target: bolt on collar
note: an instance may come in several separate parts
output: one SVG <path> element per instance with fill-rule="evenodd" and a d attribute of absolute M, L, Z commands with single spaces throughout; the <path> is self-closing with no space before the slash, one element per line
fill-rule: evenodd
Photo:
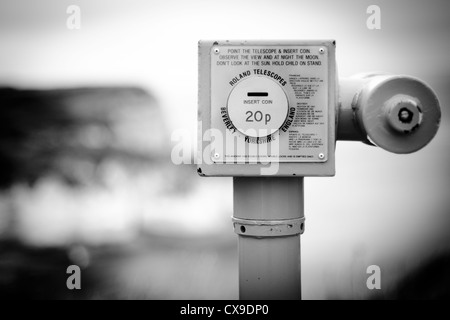
<path fill-rule="evenodd" d="M 235 233 L 242 236 L 257 237 L 257 238 L 270 237 L 275 237 L 290 236 L 299 234 L 303 234 L 305 227 L 305 217 L 295 219 L 277 220 L 253 220 L 236 218 L 232 218 Z"/>

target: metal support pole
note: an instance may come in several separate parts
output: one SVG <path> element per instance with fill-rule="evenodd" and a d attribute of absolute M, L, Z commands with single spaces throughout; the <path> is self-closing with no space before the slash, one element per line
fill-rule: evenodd
<path fill-rule="evenodd" d="M 234 215 L 233 220 L 234 230 L 238 234 L 239 260 L 239 293 L 240 299 L 249 300 L 286 300 L 301 299 L 300 252 L 300 235 L 304 230 L 304 208 L 303 177 L 234 177 Z"/>

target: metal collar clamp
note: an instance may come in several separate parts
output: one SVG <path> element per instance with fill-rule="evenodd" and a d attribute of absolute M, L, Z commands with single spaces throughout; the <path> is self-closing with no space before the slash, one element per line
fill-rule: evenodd
<path fill-rule="evenodd" d="M 305 217 L 295 219 L 279 220 L 253 220 L 243 219 L 232 217 L 234 231 L 237 235 L 261 238 L 266 237 L 277 237 L 290 236 L 299 234 L 303 234 L 305 227 Z"/>

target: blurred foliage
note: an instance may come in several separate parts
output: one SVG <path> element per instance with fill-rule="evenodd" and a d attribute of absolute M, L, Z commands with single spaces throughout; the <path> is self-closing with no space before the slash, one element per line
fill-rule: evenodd
<path fill-rule="evenodd" d="M 90 163 L 95 167 L 105 159 L 112 158 L 131 163 L 154 162 L 163 155 L 162 137 L 167 133 L 153 97 L 140 88 L 112 88 L 88 88 L 44 91 L 32 90 L 0 89 L 0 188 L 6 188 L 15 182 L 35 183 L 40 177 L 50 174 L 58 176 L 70 184 L 78 184 L 87 173 L 74 169 L 79 162 Z M 145 138 L 133 139 L 136 134 L 140 134 Z M 137 133 L 126 128 L 138 130 L 144 128 Z M 162 136 L 157 136 L 156 132 Z"/>
<path fill-rule="evenodd" d="M 170 299 L 237 299 L 237 249 L 234 243 L 220 238 L 202 237 L 187 238 L 165 237 L 146 235 L 129 244 L 112 246 L 82 246 L 83 257 L 72 253 L 80 246 L 47 248 L 33 248 L 14 241 L 0 241 L 0 299 Z M 73 264 L 79 265 L 81 269 L 81 290 L 67 290 L 66 281 L 70 274 L 66 274 L 67 267 Z"/>
<path fill-rule="evenodd" d="M 198 176 L 193 165 L 175 166 L 170 163 L 169 137 L 162 115 L 154 98 L 143 89 L 111 87 L 56 90 L 32 90 L 0 89 L 0 187 L 2 191 L 0 197 L 0 245 L 0 299 L 138 299 L 237 298 L 237 256 L 233 233 L 193 236 L 171 228 L 186 208 L 186 203 L 195 201 L 193 183 Z M 68 290 L 66 269 L 71 263 L 82 267 L 82 290 Z M 163 235 L 151 234 L 155 228 Z"/>

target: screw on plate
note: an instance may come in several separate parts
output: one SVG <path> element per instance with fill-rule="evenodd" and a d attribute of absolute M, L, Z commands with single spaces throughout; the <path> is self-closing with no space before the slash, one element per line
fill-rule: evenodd
<path fill-rule="evenodd" d="M 219 153 L 215 153 L 214 156 L 214 158 L 218 159 L 220 157 Z"/>
<path fill-rule="evenodd" d="M 319 51 L 320 54 L 324 54 L 325 53 L 325 49 L 324 48 L 320 48 Z"/>
<path fill-rule="evenodd" d="M 219 48 L 215 47 L 213 50 L 213 51 L 215 54 L 219 54 L 220 51 Z"/>
<path fill-rule="evenodd" d="M 321 153 L 318 155 L 319 159 L 324 159 L 325 155 L 322 153 Z"/>

